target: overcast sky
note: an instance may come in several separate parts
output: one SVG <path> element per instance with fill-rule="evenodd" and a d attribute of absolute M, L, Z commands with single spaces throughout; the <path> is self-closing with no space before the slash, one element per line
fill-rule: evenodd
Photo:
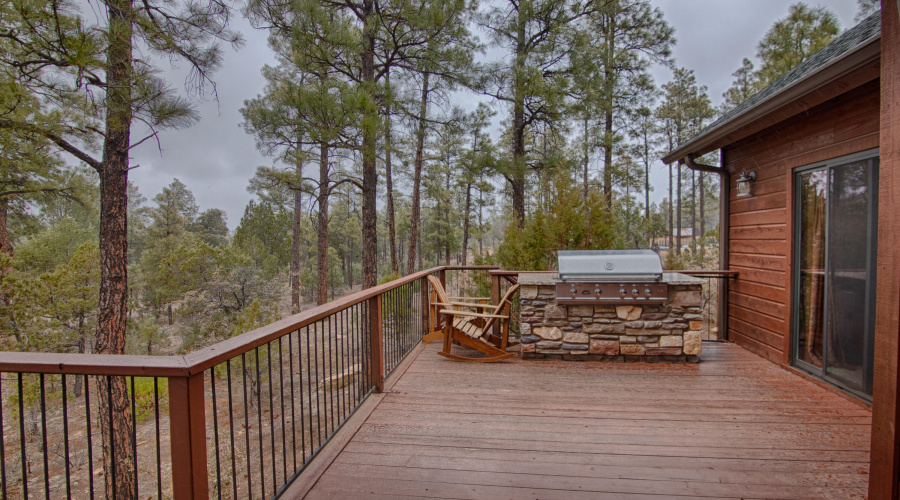
<path fill-rule="evenodd" d="M 240 51 L 227 51 L 222 69 L 215 76 L 219 99 L 196 103 L 202 119 L 188 130 L 163 132 L 160 137 L 161 152 L 156 143 L 146 143 L 135 149 L 131 165 L 139 165 L 129 176 L 146 198 L 151 199 L 174 178 L 180 179 L 194 194 L 201 209 L 220 208 L 227 212 L 229 229 L 235 229 L 251 196 L 245 189 L 257 166 L 271 164 L 271 160 L 260 155 L 255 148 L 254 140 L 239 127 L 243 102 L 261 93 L 265 82 L 260 73 L 262 65 L 275 63 L 266 42 L 266 33 L 252 29 L 243 19 L 236 27 L 242 31 L 247 43 Z M 721 94 L 732 84 L 732 74 L 740 65 L 742 58 L 755 56 L 757 43 L 776 20 L 785 17 L 791 2 L 787 0 L 651 0 L 663 10 L 668 22 L 674 27 L 677 41 L 674 51 L 676 65 L 694 70 L 701 85 L 706 85 L 714 106 L 721 102 Z M 857 8 L 856 0 L 819 0 L 806 3 L 828 7 L 838 18 L 842 29 L 851 28 Z M 661 200 L 666 179 L 662 165 L 658 164 L 651 179 L 656 188 L 652 200 Z M 669 69 L 659 68 L 652 73 L 659 86 L 670 78 Z M 172 71 L 172 85 L 180 87 L 184 81 L 177 68 Z"/>

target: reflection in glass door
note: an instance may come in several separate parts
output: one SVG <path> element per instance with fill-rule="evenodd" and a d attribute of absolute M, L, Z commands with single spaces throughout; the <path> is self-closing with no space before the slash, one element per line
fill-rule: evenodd
<path fill-rule="evenodd" d="M 796 247 L 795 262 L 794 359 L 797 366 L 861 395 L 871 396 L 874 319 L 875 258 L 877 218 L 877 156 L 834 163 L 796 173 Z"/>

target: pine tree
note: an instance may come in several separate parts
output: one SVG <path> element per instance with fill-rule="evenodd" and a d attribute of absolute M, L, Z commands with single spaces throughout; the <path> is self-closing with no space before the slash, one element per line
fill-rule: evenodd
<path fill-rule="evenodd" d="M 570 0 L 509 0 L 490 5 L 480 18 L 479 23 L 489 32 L 494 44 L 508 52 L 509 62 L 497 63 L 486 67 L 486 80 L 483 92 L 508 106 L 511 114 L 509 135 L 511 154 L 510 161 L 496 163 L 497 172 L 506 179 L 511 195 L 513 218 L 520 229 L 525 223 L 526 180 L 529 160 L 526 149 L 526 137 L 530 128 L 539 123 L 556 121 L 563 109 L 569 86 L 569 72 L 570 68 L 567 50 L 567 39 L 573 35 L 572 29 L 578 20 L 597 10 L 602 2 L 593 0 L 578 2 Z"/>
<path fill-rule="evenodd" d="M 801 2 L 790 5 L 787 17 L 776 22 L 757 45 L 757 55 L 761 62 L 757 75 L 761 88 L 766 86 L 791 69 L 824 47 L 836 37 L 840 30 L 839 23 L 835 15 L 823 7 L 812 8 Z"/>
<path fill-rule="evenodd" d="M 612 208 L 613 180 L 615 176 L 613 156 L 618 144 L 622 141 L 626 126 L 627 110 L 638 108 L 654 88 L 648 70 L 652 63 L 670 64 L 669 58 L 674 41 L 674 29 L 664 20 L 661 9 L 653 7 L 645 0 L 614 0 L 607 2 L 588 17 L 585 29 L 589 35 L 588 50 L 597 58 L 594 65 L 578 65 L 582 69 L 593 70 L 593 80 L 600 90 L 596 95 L 596 108 L 601 119 L 599 138 L 599 145 L 604 149 L 603 166 L 603 191 L 608 208 Z"/>
<path fill-rule="evenodd" d="M 211 72 L 219 65 L 221 54 L 218 41 L 241 44 L 240 36 L 226 28 L 231 11 L 230 4 L 215 0 L 201 6 L 191 2 L 169 2 L 122 0 L 104 0 L 106 18 L 97 26 L 85 26 L 70 3 L 53 0 L 5 2 L 0 20 L 0 37 L 3 41 L 0 60 L 13 69 L 16 83 L 42 95 L 42 105 L 59 111 L 52 122 L 31 122 L 5 116 L 0 119 L 0 128 L 42 135 L 61 149 L 98 171 L 101 189 L 99 312 L 95 348 L 98 353 L 123 354 L 126 339 L 127 279 L 127 193 L 132 124 L 137 119 L 149 128 L 148 140 L 160 129 L 189 125 L 196 116 L 185 100 L 176 97 L 154 69 L 154 59 L 140 59 L 141 52 L 134 53 L 135 44 L 146 48 L 146 53 L 183 60 L 191 69 L 192 81 L 198 91 L 207 88 Z M 124 378 L 114 377 L 109 388 L 105 378 L 100 378 L 100 411 L 113 417 L 102 421 L 105 468 L 119 478 L 114 492 L 111 480 L 106 485 L 108 497 L 128 498 L 134 496 L 134 459 L 130 442 L 130 410 Z M 94 144 L 100 142 L 101 157 L 97 158 Z M 111 461 L 114 443 L 116 462 Z"/>
<path fill-rule="evenodd" d="M 754 63 L 747 58 L 743 59 L 741 67 L 733 73 L 735 79 L 731 87 L 722 95 L 725 99 L 720 110 L 723 113 L 739 104 L 823 48 L 835 38 L 840 30 L 839 23 L 835 15 L 823 7 L 812 8 L 801 1 L 790 6 L 788 16 L 777 21 L 758 44 L 756 56 L 759 61 L 759 68 L 754 70 Z M 869 0 L 861 0 L 860 12 L 867 12 L 871 9 L 863 5 Z"/>
<path fill-rule="evenodd" d="M 697 134 L 714 114 L 704 86 L 698 86 L 693 71 L 678 67 L 674 72 L 674 77 L 672 81 L 663 85 L 665 95 L 663 101 L 656 111 L 657 117 L 661 120 L 668 147 L 670 151 L 683 142 Z M 682 248 L 682 171 L 680 163 L 675 174 L 677 185 L 673 190 L 671 164 L 669 173 L 670 185 L 669 189 L 670 211 L 669 225 L 670 241 L 670 249 L 673 230 L 676 238 L 674 243 L 675 255 L 680 256 Z M 674 209 L 674 222 L 672 215 Z"/>

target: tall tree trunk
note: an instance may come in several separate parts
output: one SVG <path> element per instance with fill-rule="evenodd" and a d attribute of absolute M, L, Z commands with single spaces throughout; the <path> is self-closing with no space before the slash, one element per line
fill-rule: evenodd
<path fill-rule="evenodd" d="M 586 112 L 583 120 L 584 124 L 584 137 L 583 160 L 583 200 L 587 202 L 589 192 L 589 141 L 588 137 L 589 131 L 589 120 Z"/>
<path fill-rule="evenodd" d="M 294 190 L 293 194 L 294 198 L 293 209 L 292 238 L 292 249 L 291 254 L 290 277 L 291 295 L 292 313 L 297 314 L 300 310 L 300 252 L 301 248 L 300 241 L 301 235 L 300 231 L 302 211 L 302 192 L 299 190 Z M 301 177 L 302 168 L 298 161 L 297 170 L 297 177 Z"/>
<path fill-rule="evenodd" d="M 101 214 L 99 239 L 100 257 L 100 284 L 95 351 L 104 354 L 123 354 L 125 349 L 127 305 L 127 180 L 129 163 L 130 129 L 132 118 L 131 76 L 132 70 L 132 26 L 134 14 L 131 0 L 108 0 L 106 4 L 108 13 L 106 122 L 102 164 L 99 170 Z M 134 474 L 135 468 L 130 428 L 132 418 L 125 377 L 97 377 L 107 498 L 135 499 L 136 486 Z"/>
<path fill-rule="evenodd" d="M 611 5 L 612 11 L 608 17 L 609 21 L 605 35 L 607 50 L 605 55 L 604 68 L 605 107 L 604 112 L 604 144 L 605 148 L 604 155 L 603 192 L 608 209 L 612 210 L 612 169 L 613 137 L 614 76 L 611 68 L 616 64 L 615 57 L 615 43 L 616 21 L 618 13 L 618 3 L 613 1 Z"/>
<path fill-rule="evenodd" d="M 330 190 L 330 183 L 328 162 L 329 154 L 328 146 L 323 143 L 320 147 L 319 176 L 319 182 L 317 225 L 317 304 L 324 304 L 328 299 L 328 242 L 329 236 L 328 217 Z"/>
<path fill-rule="evenodd" d="M 483 198 L 483 192 L 479 187 L 479 197 L 478 220 L 478 236 L 479 256 L 483 256 L 484 252 L 483 245 L 484 230 L 483 217 L 483 209 L 484 205 Z"/>
<path fill-rule="evenodd" d="M 389 248 L 391 263 L 391 269 L 394 274 L 399 274 L 399 268 L 396 235 L 395 210 L 393 192 L 391 155 L 392 153 L 391 92 L 389 73 L 386 73 L 385 78 L 386 94 L 384 131 L 385 153 L 385 169 L 388 225 L 389 235 Z"/>
<path fill-rule="evenodd" d="M 669 171 L 668 176 L 669 183 L 668 188 L 668 240 L 668 251 L 671 252 L 674 250 L 674 238 L 673 215 L 674 217 L 673 209 L 674 201 L 673 194 L 673 183 L 672 176 L 673 172 L 672 165 L 669 163 L 668 168 Z"/>
<path fill-rule="evenodd" d="M 419 269 L 423 269 L 423 251 L 422 246 L 420 241 L 417 246 L 417 251 L 418 267 Z"/>
<path fill-rule="evenodd" d="M 353 263 L 354 261 L 354 239 L 348 232 L 345 236 L 345 241 L 347 250 L 346 255 L 348 264 L 347 267 L 347 271 L 348 289 L 352 289 L 354 285 Z M 355 211 L 351 210 L 351 207 L 348 203 L 347 207 L 346 218 L 350 219 L 351 216 L 355 215 Z M 347 185 L 347 191 L 346 196 L 349 198 L 351 194 L 351 189 L 350 185 Z M 363 288 L 367 288 L 364 283 L 363 281 Z"/>
<path fill-rule="evenodd" d="M 526 13 L 521 12 L 521 3 L 517 13 L 518 18 L 517 29 L 517 39 L 515 51 L 513 121 L 512 127 L 513 141 L 513 161 L 512 172 L 507 177 L 511 190 L 513 214 L 518 228 L 524 228 L 525 218 L 525 178 L 526 169 L 524 137 L 525 133 L 525 85 L 524 76 L 525 57 Z"/>
<path fill-rule="evenodd" d="M 374 0 L 364 0 L 361 15 L 361 20 L 363 27 L 363 46 L 361 75 L 365 89 L 371 101 L 367 103 L 363 119 L 362 142 L 363 197 L 362 214 L 362 288 L 374 287 L 377 283 L 377 199 L 376 135 L 377 111 L 375 96 L 376 87 L 374 58 L 375 48 L 375 28 L 372 18 L 374 11 Z"/>
<path fill-rule="evenodd" d="M 696 222 L 697 217 L 696 210 L 696 173 L 692 170 L 690 170 L 691 180 L 691 236 L 692 248 L 694 243 L 696 239 Z"/>
<path fill-rule="evenodd" d="M 462 259 L 461 263 L 463 266 L 467 265 L 467 256 L 469 235 L 470 219 L 471 195 L 472 182 L 467 182 L 466 187 L 466 194 L 464 211 L 463 228 Z"/>
<path fill-rule="evenodd" d="M 603 192 L 607 207 L 610 211 L 612 207 L 612 133 L 613 117 L 611 112 L 607 112 L 605 118 L 604 124 L 605 142 L 603 184 Z"/>
<path fill-rule="evenodd" d="M 681 255 L 682 245 L 682 176 L 681 167 L 680 163 L 676 166 L 677 186 L 677 202 L 676 215 L 677 219 L 676 236 L 676 255 Z"/>
<path fill-rule="evenodd" d="M 7 226 L 9 200 L 5 197 L 0 199 L 0 252 L 4 253 L 12 257 L 14 254 L 13 246 L 9 238 Z"/>
<path fill-rule="evenodd" d="M 450 154 L 449 151 L 445 159 L 446 163 L 445 190 L 446 198 L 443 203 L 444 221 L 447 233 L 445 236 L 445 265 L 450 266 L 451 242 L 452 239 L 450 231 L 451 226 L 450 221 L 450 209 L 452 198 L 450 191 L 451 181 L 451 173 Z"/>
<path fill-rule="evenodd" d="M 644 147 L 644 152 L 645 176 L 644 180 L 645 214 L 645 218 L 649 226 L 650 215 L 649 198 L 650 182 L 649 184 L 650 155 L 649 146 L 647 143 L 647 138 L 645 133 L 644 140 L 645 140 Z M 648 239 L 649 241 L 649 234 Z"/>
<path fill-rule="evenodd" d="M 704 172 L 700 171 L 699 176 L 700 195 L 699 204 L 700 204 L 699 211 L 700 232 L 699 237 L 700 235 L 701 240 L 705 234 L 705 181 Z"/>
<path fill-rule="evenodd" d="M 416 135 L 416 150 L 414 162 L 414 172 L 411 213 L 410 230 L 410 240 L 409 245 L 407 274 L 412 274 L 415 270 L 415 255 L 418 239 L 420 212 L 420 200 L 421 180 L 424 157 L 424 145 L 427 110 L 429 87 L 429 72 L 423 73 L 423 83 L 420 104 L 420 112 Z"/>

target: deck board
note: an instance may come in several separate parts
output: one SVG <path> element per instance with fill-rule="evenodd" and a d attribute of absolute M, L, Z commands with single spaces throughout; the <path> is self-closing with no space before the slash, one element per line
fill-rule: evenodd
<path fill-rule="evenodd" d="M 692 365 L 535 361 L 514 360 L 497 364 L 457 363 L 438 356 L 436 345 L 423 350 L 309 492 L 307 498 L 678 498 L 865 498 L 868 478 L 871 415 L 868 410 L 785 370 L 733 344 L 705 344 L 701 363 Z"/>

